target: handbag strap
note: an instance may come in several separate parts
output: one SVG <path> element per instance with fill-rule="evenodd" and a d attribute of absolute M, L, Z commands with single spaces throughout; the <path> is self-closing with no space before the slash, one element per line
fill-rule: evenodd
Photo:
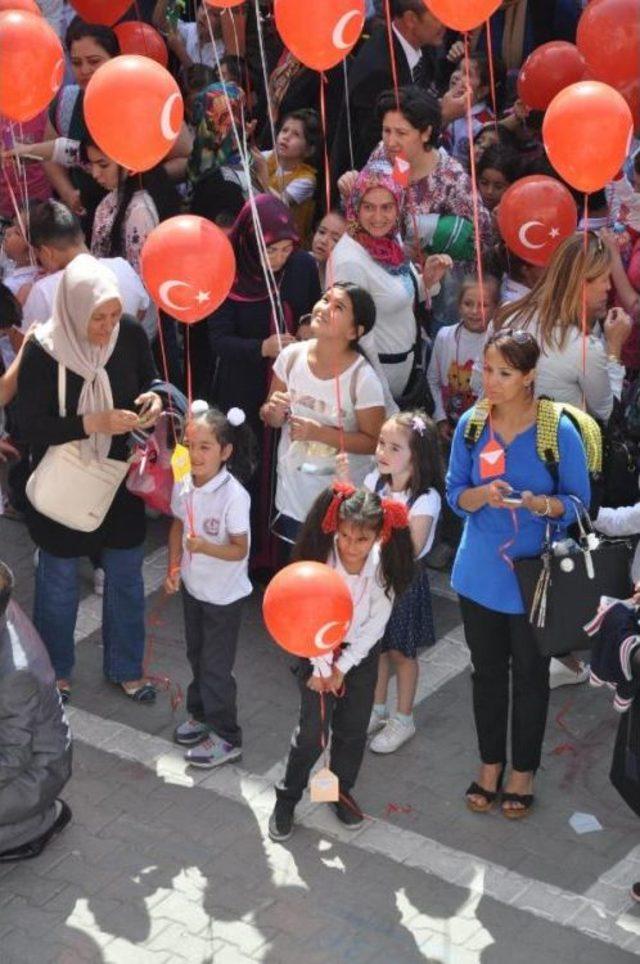
<path fill-rule="evenodd" d="M 57 381 L 58 387 L 58 405 L 60 417 L 66 417 L 66 367 L 60 362 L 58 362 L 58 377 Z"/>

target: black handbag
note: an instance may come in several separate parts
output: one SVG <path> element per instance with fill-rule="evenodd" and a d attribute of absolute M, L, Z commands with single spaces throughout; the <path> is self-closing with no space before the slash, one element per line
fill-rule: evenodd
<path fill-rule="evenodd" d="M 514 565 L 525 607 L 539 651 L 544 656 L 558 656 L 590 647 L 590 640 L 584 629 L 598 608 L 601 595 L 624 599 L 631 595 L 632 587 L 630 575 L 631 543 L 624 540 L 609 540 L 598 537 L 594 532 L 587 512 L 576 498 L 576 509 L 579 551 L 568 555 L 557 554 L 551 538 L 551 524 L 547 525 L 545 541 L 541 556 L 514 560 Z"/>
<path fill-rule="evenodd" d="M 410 273 L 415 292 L 414 307 L 414 315 L 416 323 L 416 339 L 413 350 L 413 367 L 403 393 L 397 401 L 401 411 L 421 410 L 431 417 L 435 410 L 435 402 L 427 378 L 426 367 L 424 363 L 423 338 L 422 333 L 423 325 L 426 329 L 427 313 L 423 303 L 419 301 L 417 283 L 413 273 Z"/>

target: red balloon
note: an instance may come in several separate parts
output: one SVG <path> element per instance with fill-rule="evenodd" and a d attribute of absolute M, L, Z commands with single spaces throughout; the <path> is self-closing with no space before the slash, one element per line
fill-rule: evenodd
<path fill-rule="evenodd" d="M 301 657 L 309 657 L 325 655 L 345 640 L 353 615 L 353 602 L 348 587 L 337 571 L 323 563 L 303 561 L 291 564 L 278 572 L 268 585 L 263 601 L 263 614 L 267 628 L 277 643 L 287 651 Z"/>
<path fill-rule="evenodd" d="M 11 120 L 20 122 L 30 120 L 47 107 L 61 86 L 65 69 L 64 54 L 60 41 L 55 32 L 42 16 L 20 10 L 0 12 L 0 113 Z"/>
<path fill-rule="evenodd" d="M 41 16 L 41 11 L 35 0 L 0 0 L 0 12 L 11 10 L 21 10 Z"/>
<path fill-rule="evenodd" d="M 205 3 L 209 6 L 216 8 L 229 8 L 241 5 L 246 0 L 205 0 Z"/>
<path fill-rule="evenodd" d="M 71 4 L 79 15 L 85 22 L 112 26 L 125 14 L 131 5 L 131 0 L 71 0 Z"/>
<path fill-rule="evenodd" d="M 150 58 L 137 55 L 121 55 L 102 64 L 90 79 L 86 89 L 84 101 L 84 115 L 91 134 L 99 148 L 119 164 L 131 171 L 143 171 L 154 167 L 165 157 L 179 136 L 184 114 L 184 103 L 176 81 L 167 70 Z"/>
<path fill-rule="evenodd" d="M 310 68 L 321 71 L 330 69 L 344 59 L 354 46 L 361 34 L 365 17 L 365 0 L 322 0 L 311 8 L 301 0 L 275 0 L 275 20 L 278 31 L 286 47 L 303 63 Z"/>
<path fill-rule="evenodd" d="M 518 96 L 530 109 L 545 110 L 556 95 L 564 88 L 585 78 L 586 62 L 575 45 L 564 41 L 552 41 L 541 46 L 534 50 L 525 61 L 520 71 L 517 84 Z"/>
<path fill-rule="evenodd" d="M 222 230 L 206 219 L 195 215 L 179 215 L 162 222 L 147 237 L 141 252 L 141 275 L 146 287 L 157 306 L 176 319 L 187 324 L 201 320 L 216 309 L 226 298 L 234 281 L 236 266 L 234 251 L 230 242 Z"/>
<path fill-rule="evenodd" d="M 615 88 L 624 96 L 632 110 L 636 125 L 640 127 L 640 0 L 593 0 L 582 13 L 578 26 L 576 42 L 588 65 L 591 75 Z"/>
<path fill-rule="evenodd" d="M 144 22 L 134 21 L 126 21 L 115 26 L 114 30 L 119 42 L 121 54 L 137 54 L 151 58 L 166 68 L 168 61 L 168 53 L 166 45 L 161 35 L 152 27 Z"/>
<path fill-rule="evenodd" d="M 533 175 L 516 180 L 503 194 L 497 212 L 498 225 L 503 239 L 510 250 L 526 262 L 542 267 L 546 266 L 558 245 L 576 230 L 578 218 L 576 204 L 569 190 L 560 182 L 554 178 L 542 175 Z"/>
<path fill-rule="evenodd" d="M 448 27 L 454 30 L 463 31 L 469 31 L 485 22 L 500 6 L 502 0 L 424 0 L 425 4 L 432 14 Z"/>
<path fill-rule="evenodd" d="M 557 95 L 548 107 L 543 124 L 543 141 L 549 159 L 556 170 L 564 180 L 578 190 L 589 193 L 600 189 L 616 175 L 627 156 L 633 132 L 632 114 L 622 95 L 607 85 L 597 81 L 582 81 L 566 88 Z"/>

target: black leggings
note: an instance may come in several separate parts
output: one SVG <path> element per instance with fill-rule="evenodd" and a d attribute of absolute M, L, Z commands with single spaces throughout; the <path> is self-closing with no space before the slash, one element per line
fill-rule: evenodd
<path fill-rule="evenodd" d="M 506 764 L 507 733 L 510 703 L 509 685 L 511 669 L 511 725 L 512 765 L 515 770 L 527 772 L 538 770 L 547 717 L 549 697 L 549 658 L 541 657 L 526 616 L 506 614 L 489 609 L 461 595 L 460 602 L 467 644 L 470 650 L 473 668 L 472 676 L 473 704 L 480 756 L 484 764 Z"/>

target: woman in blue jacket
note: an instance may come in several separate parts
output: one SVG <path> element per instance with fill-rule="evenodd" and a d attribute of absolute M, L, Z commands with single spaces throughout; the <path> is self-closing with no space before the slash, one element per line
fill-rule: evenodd
<path fill-rule="evenodd" d="M 466 521 L 452 574 L 452 585 L 459 594 L 466 639 L 472 655 L 473 706 L 481 760 L 480 777 L 466 791 L 467 806 L 478 813 L 490 810 L 498 794 L 505 768 L 511 668 L 511 770 L 502 795 L 502 812 L 511 819 L 527 815 L 533 802 L 533 777 L 539 765 L 547 715 L 549 691 L 548 678 L 549 659 L 541 656 L 536 646 L 511 559 L 539 555 L 549 520 L 562 529 L 576 519 L 572 495 L 588 506 L 591 495 L 583 442 L 569 418 L 562 416 L 558 429 L 559 465 L 558 478 L 555 482 L 536 450 L 537 401 L 534 394 L 535 368 L 541 351 L 534 337 L 526 332 L 503 329 L 487 341 L 484 356 L 484 394 L 490 405 L 489 414 L 475 443 L 470 442 L 467 424 L 476 414 L 475 407 L 464 414 L 456 427 L 447 479 L 447 497 L 451 508 Z"/>

